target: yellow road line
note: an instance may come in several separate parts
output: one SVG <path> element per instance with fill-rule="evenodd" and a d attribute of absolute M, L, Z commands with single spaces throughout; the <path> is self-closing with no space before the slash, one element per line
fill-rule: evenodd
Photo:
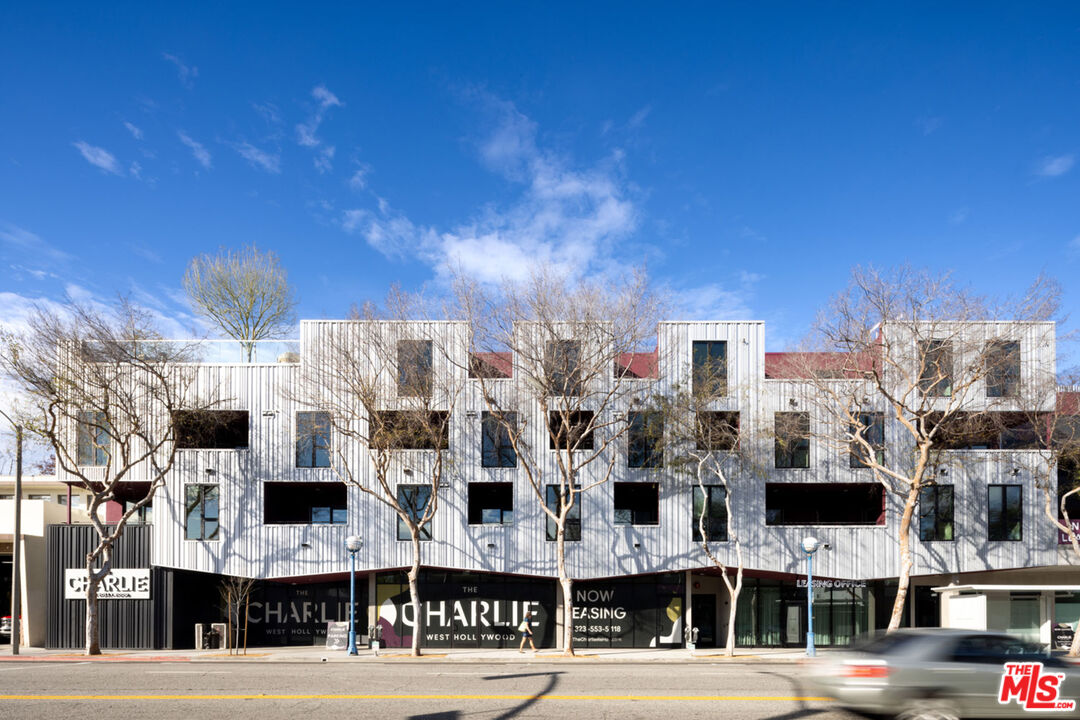
<path fill-rule="evenodd" d="M 680 695 L 541 695 L 519 694 L 212 694 L 150 694 L 140 695 L 94 694 L 79 695 L 71 694 L 55 695 L 1 694 L 0 701 L 54 700 L 58 701 L 175 700 L 500 700 L 612 701 L 624 700 L 635 701 L 775 701 L 786 702 L 811 701 L 827 701 L 832 698 L 809 696 L 746 696 Z"/>

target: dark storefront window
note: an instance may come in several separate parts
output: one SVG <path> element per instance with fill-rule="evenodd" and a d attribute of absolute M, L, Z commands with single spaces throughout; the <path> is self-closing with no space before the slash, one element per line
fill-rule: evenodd
<path fill-rule="evenodd" d="M 658 483 L 642 483 L 616 482 L 613 489 L 614 501 L 614 524 L 619 525 L 659 525 L 659 496 Z"/>
<path fill-rule="evenodd" d="M 682 647 L 682 624 L 685 587 L 683 575 L 673 573 L 604 580 L 575 582 L 573 587 L 574 599 L 574 621 L 573 634 L 575 646 L 583 648 L 598 647 L 646 648 L 651 647 Z"/>
<path fill-rule="evenodd" d="M 736 644 L 742 647 L 793 647 L 805 645 L 807 628 L 806 608 L 807 604 L 806 589 L 791 582 L 763 579 L 747 578 L 738 599 L 738 610 L 736 620 Z M 837 580 L 825 580 L 821 587 L 815 587 L 813 593 L 814 633 L 815 645 L 823 647 L 848 646 L 868 629 L 871 588 L 864 582 Z"/>
<path fill-rule="evenodd" d="M 532 613 L 532 629 L 537 647 L 552 647 L 555 643 L 555 580 L 529 577 L 425 569 L 420 572 L 419 583 L 422 600 L 421 645 L 431 648 L 516 648 L 521 636 L 517 629 L 526 612 Z M 402 572 L 377 573 L 375 604 L 384 647 L 406 647 L 410 645 L 415 626 L 406 577 Z"/>

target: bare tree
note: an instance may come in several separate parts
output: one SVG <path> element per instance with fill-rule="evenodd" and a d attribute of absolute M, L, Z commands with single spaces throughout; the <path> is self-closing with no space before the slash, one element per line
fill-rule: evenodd
<path fill-rule="evenodd" d="M 676 471 L 675 480 L 689 475 L 695 484 L 693 511 L 696 522 L 693 534 L 706 558 L 719 570 L 730 599 L 725 645 L 727 656 L 735 655 L 735 627 L 739 596 L 743 586 L 744 559 L 737 514 L 732 509 L 737 503 L 739 482 L 757 476 L 759 464 L 755 455 L 755 440 L 746 429 L 754 424 L 753 418 L 743 419 L 737 411 L 715 411 L 715 398 L 727 394 L 727 368 L 724 360 L 706 358 L 704 363 L 694 368 L 691 387 L 675 387 L 670 394 L 653 397 L 650 402 L 655 410 L 645 413 L 647 429 L 642 436 L 663 450 L 663 463 Z M 718 502 L 723 504 L 723 515 L 714 511 Z M 729 560 L 733 553 L 735 561 L 733 578 Z M 794 433 L 787 439 L 794 445 L 799 441 Z M 749 402 L 741 402 L 740 406 L 749 407 Z"/>
<path fill-rule="evenodd" d="M 240 654 L 241 619 L 243 619 L 243 649 L 246 656 L 247 644 L 247 618 L 249 602 L 256 580 L 252 578 L 233 576 L 228 576 L 221 581 L 218 588 L 221 601 L 226 614 L 227 622 L 226 643 L 229 649 L 230 654 Z"/>
<path fill-rule="evenodd" d="M 97 589 L 112 569 L 112 553 L 130 518 L 151 502 L 173 466 L 176 449 L 175 414 L 182 408 L 200 408 L 192 371 L 181 364 L 191 358 L 191 347 L 177 343 L 161 342 L 151 317 L 123 300 L 110 312 L 70 303 L 62 315 L 42 309 L 35 311 L 26 334 L 2 336 L 0 366 L 23 389 L 38 418 L 32 429 L 51 444 L 60 471 L 90 494 L 89 514 L 97 542 L 86 557 L 87 586 L 86 595 L 85 654 L 100 655 Z M 99 511 L 109 502 L 129 503 L 115 521 L 103 522 Z"/>
<path fill-rule="evenodd" d="M 421 655 L 422 612 L 419 579 L 424 541 L 431 538 L 430 524 L 435 516 L 453 464 L 450 443 L 451 418 L 462 393 L 466 374 L 450 357 L 452 353 L 464 354 L 464 324 L 423 320 L 422 311 L 401 296 L 392 296 L 388 311 L 380 313 L 370 306 L 356 312 L 350 321 L 327 323 L 302 373 L 298 403 L 318 413 L 332 437 L 331 466 L 342 482 L 363 492 L 391 510 L 409 534 L 412 561 L 407 574 L 414 625 L 410 648 L 413 656 Z"/>
<path fill-rule="evenodd" d="M 872 268 L 854 268 L 850 285 L 819 315 L 808 352 L 790 354 L 785 372 L 812 385 L 812 401 L 828 429 L 819 436 L 836 451 L 837 459 L 849 458 L 850 468 L 865 468 L 902 507 L 895 533 L 900 553 L 898 587 L 888 628 L 894 630 L 901 624 L 913 564 L 911 528 L 921 490 L 937 483 L 935 470 L 943 453 L 963 442 L 963 437 L 984 422 L 987 414 L 1007 401 L 986 391 L 988 379 L 1001 361 L 999 339 L 989 321 L 1006 320 L 1021 324 L 1041 321 L 1055 305 L 1056 285 L 1041 277 L 1021 299 L 997 301 L 977 296 L 951 282 L 950 277 L 904 267 L 882 271 Z"/>
<path fill-rule="evenodd" d="M 476 379 L 484 407 L 514 454 L 533 491 L 533 497 L 548 519 L 556 551 L 558 577 L 562 593 L 564 623 L 562 645 L 565 655 L 573 655 L 573 580 L 565 562 L 568 521 L 580 505 L 582 495 L 609 480 L 621 455 L 616 448 L 629 429 L 627 411 L 633 398 L 639 398 L 650 389 L 633 370 L 634 355 L 653 348 L 662 304 L 643 271 L 608 283 L 569 280 L 548 268 L 539 268 L 526 282 L 506 284 L 492 292 L 459 277 L 456 301 L 469 326 L 470 375 Z"/>
<path fill-rule="evenodd" d="M 228 336 L 239 341 L 248 361 L 252 360 L 256 341 L 286 337 L 291 333 L 296 319 L 295 312 L 296 300 L 294 288 L 288 283 L 286 271 L 279 264 L 277 256 L 272 252 L 261 253 L 255 246 L 247 246 L 238 251 L 222 249 L 217 255 L 201 255 L 191 259 L 183 279 L 183 285 L 194 308 L 198 313 L 216 325 Z"/>

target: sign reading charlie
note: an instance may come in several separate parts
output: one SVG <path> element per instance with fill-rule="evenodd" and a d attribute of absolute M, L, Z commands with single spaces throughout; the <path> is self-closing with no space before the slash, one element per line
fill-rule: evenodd
<path fill-rule="evenodd" d="M 101 599 L 150 599 L 150 569 L 114 569 L 100 581 L 97 597 Z M 66 600 L 84 600 L 89 582 L 86 569 L 65 569 L 64 583 Z"/>

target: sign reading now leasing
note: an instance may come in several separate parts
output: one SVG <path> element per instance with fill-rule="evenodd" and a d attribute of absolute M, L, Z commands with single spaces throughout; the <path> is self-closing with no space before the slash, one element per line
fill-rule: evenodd
<path fill-rule="evenodd" d="M 150 569 L 114 569 L 99 582 L 97 599 L 150 599 Z M 85 600 L 89 583 L 87 571 L 83 569 L 65 569 L 65 600 Z"/>

